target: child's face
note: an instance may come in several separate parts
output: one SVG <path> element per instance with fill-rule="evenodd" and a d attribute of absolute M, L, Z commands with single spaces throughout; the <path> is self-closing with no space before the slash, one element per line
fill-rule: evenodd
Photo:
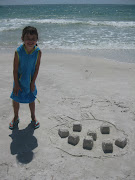
<path fill-rule="evenodd" d="M 34 34 L 35 35 L 25 34 L 24 38 L 22 39 L 26 47 L 26 48 L 31 49 L 33 49 L 37 42 L 37 36 Z"/>

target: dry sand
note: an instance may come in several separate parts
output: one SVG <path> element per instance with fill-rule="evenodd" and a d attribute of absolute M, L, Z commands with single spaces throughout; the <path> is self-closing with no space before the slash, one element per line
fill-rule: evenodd
<path fill-rule="evenodd" d="M 0 179 L 3 180 L 98 180 L 135 180 L 135 90 L 135 64 L 124 63 L 90 57 L 81 55 L 58 53 L 47 53 L 43 51 L 42 60 L 39 75 L 37 80 L 38 98 L 41 102 L 40 104 L 36 100 L 36 112 L 38 120 L 40 121 L 41 127 L 34 131 L 30 124 L 31 119 L 28 105 L 21 103 L 20 110 L 20 118 L 19 129 L 9 130 L 8 125 L 13 117 L 12 103 L 9 97 L 12 90 L 12 83 L 13 79 L 12 74 L 13 53 L 1 53 L 0 60 L 0 87 L 1 91 L 0 96 L 1 103 L 0 110 L 0 121 L 1 125 L 0 138 Z M 67 143 L 67 138 L 60 138 L 57 131 L 62 127 L 66 127 L 72 135 L 72 124 L 78 120 L 82 125 L 82 131 L 77 133 L 80 138 L 80 142 L 75 146 L 71 145 Z M 85 137 L 89 129 L 97 132 L 97 141 L 94 141 L 94 146 L 92 150 L 84 150 L 82 145 L 84 136 Z M 102 142 L 109 139 L 113 144 L 113 153 L 109 153 L 105 154 L 102 149 Z M 117 147 L 114 142 L 117 138 L 125 136 L 128 140 L 127 145 L 122 149 Z M 100 127 L 103 123 L 107 123 L 111 130 L 109 135 L 102 135 L 100 131 Z"/>

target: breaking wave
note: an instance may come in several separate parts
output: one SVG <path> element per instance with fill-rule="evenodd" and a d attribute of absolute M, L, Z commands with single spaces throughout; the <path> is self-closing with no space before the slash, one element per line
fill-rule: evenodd
<path fill-rule="evenodd" d="M 98 21 L 86 20 L 88 21 L 69 19 L 20 19 L 17 18 L 13 19 L 4 19 L 0 20 L 1 28 L 0 26 L 0 31 L 6 31 L 19 29 L 25 26 L 33 23 L 40 24 L 50 24 L 67 25 L 81 25 L 98 26 L 110 26 L 120 28 L 128 28 L 135 27 L 135 22 L 133 21 Z"/>

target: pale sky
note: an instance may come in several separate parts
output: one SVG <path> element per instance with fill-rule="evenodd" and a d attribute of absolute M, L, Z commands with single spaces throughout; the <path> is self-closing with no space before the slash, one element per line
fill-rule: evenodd
<path fill-rule="evenodd" d="M 135 0 L 0 0 L 0 5 L 17 5 L 32 4 L 135 4 Z"/>

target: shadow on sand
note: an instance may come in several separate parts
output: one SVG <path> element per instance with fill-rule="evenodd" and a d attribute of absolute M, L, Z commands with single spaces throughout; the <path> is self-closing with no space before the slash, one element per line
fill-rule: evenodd
<path fill-rule="evenodd" d="M 19 130 L 18 125 L 16 125 L 16 126 L 13 130 L 11 135 L 9 135 L 12 139 L 11 145 L 10 146 L 11 154 L 14 155 L 16 154 L 17 155 L 16 158 L 18 162 L 25 164 L 27 164 L 31 162 L 34 156 L 34 153 L 31 151 L 33 150 L 38 146 L 37 139 L 33 136 L 34 132 L 34 127 L 33 129 L 31 122 L 25 129 Z"/>

